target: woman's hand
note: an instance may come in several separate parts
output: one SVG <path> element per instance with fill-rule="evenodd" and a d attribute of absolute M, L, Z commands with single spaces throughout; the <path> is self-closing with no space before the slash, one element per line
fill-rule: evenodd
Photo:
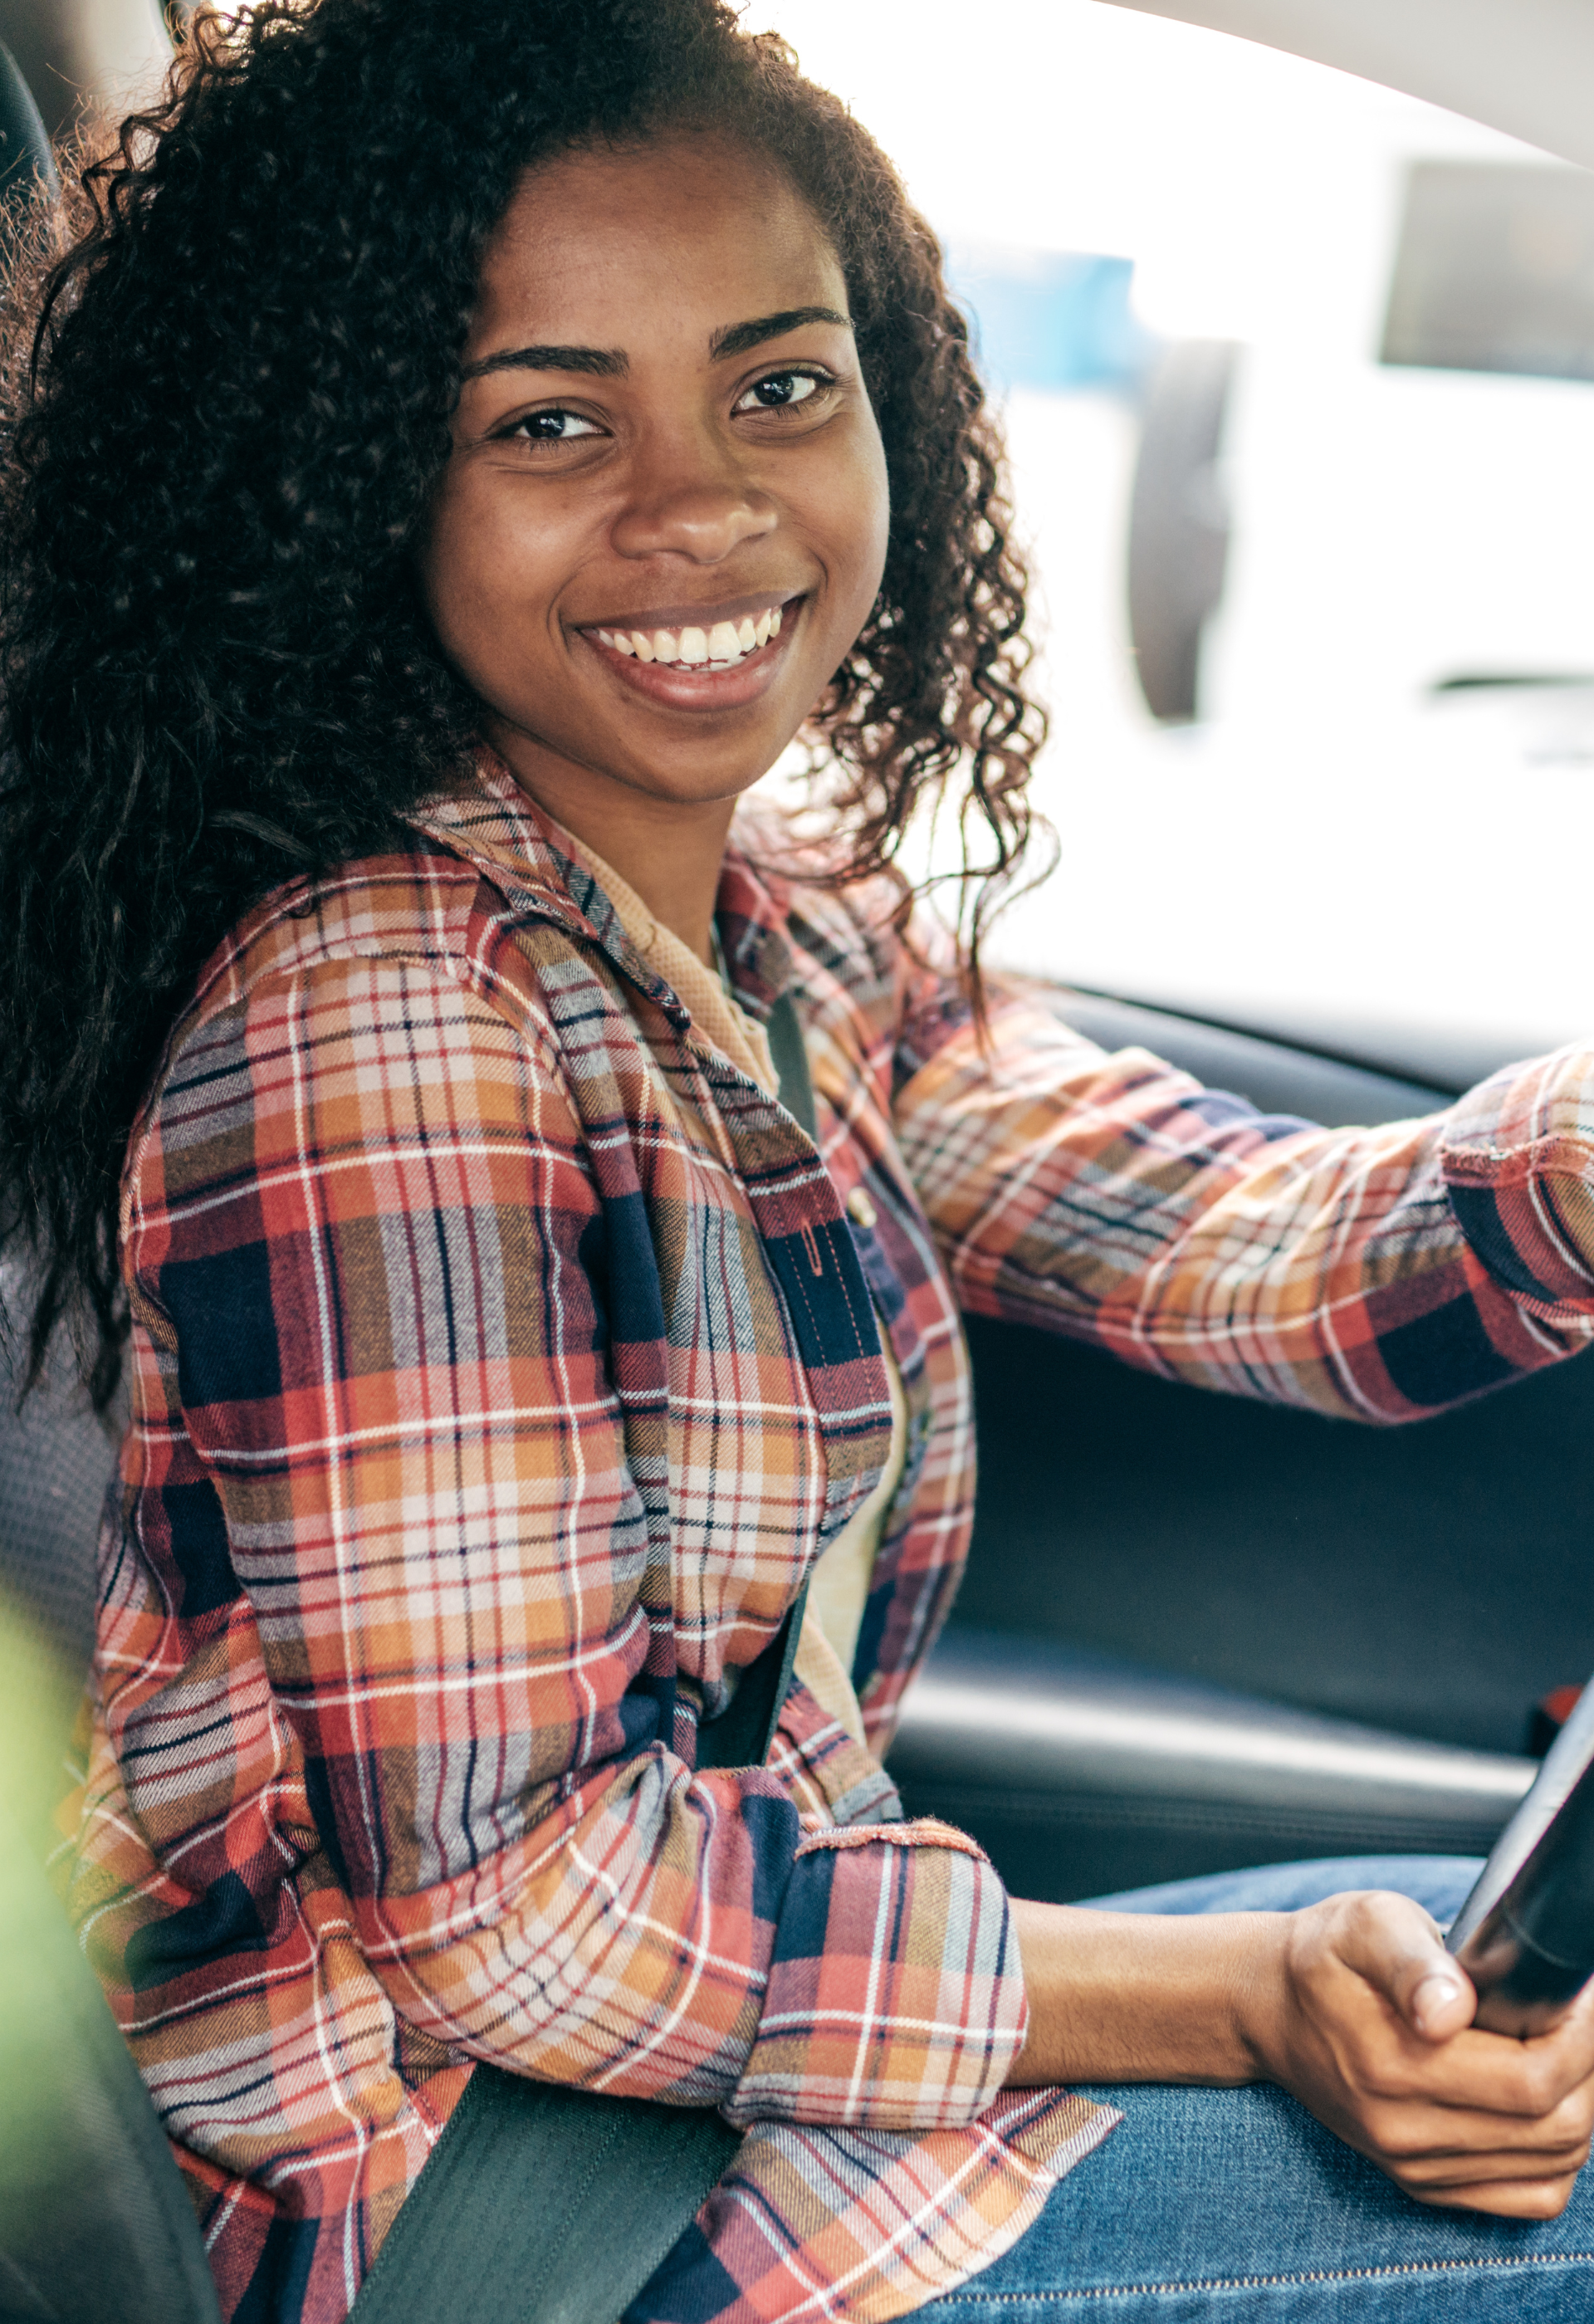
<path fill-rule="evenodd" d="M 1554 2218 L 1564 2209 L 1594 2132 L 1594 1987 L 1553 2032 L 1523 2041 L 1472 2029 L 1476 1994 L 1425 1911 L 1397 1895 L 1368 1893 L 1341 1895 L 1280 1918 L 1285 1936 L 1269 1993 L 1259 1981 L 1251 2037 L 1261 2069 L 1411 2195 L 1431 2204 L 1535 2219 Z"/>
<path fill-rule="evenodd" d="M 1345 1894 L 1294 1913 L 1141 1917 L 1016 1901 L 1012 1910 L 1030 1997 L 1030 2034 L 1013 2080 L 1026 2085 L 1064 2080 L 1229 2084 L 1276 2081 L 1418 2200 L 1527 2218 L 1553 2218 L 1564 2207 L 1594 2133 L 1594 1987 L 1552 2033 L 1521 2041 L 1472 2028 L 1475 1993 L 1425 1911 L 1397 1895 Z"/>

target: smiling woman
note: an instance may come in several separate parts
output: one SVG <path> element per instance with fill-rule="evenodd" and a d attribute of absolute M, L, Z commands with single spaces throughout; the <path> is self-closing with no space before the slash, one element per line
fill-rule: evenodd
<path fill-rule="evenodd" d="M 19 1075 L 0 1090 L 0 1132 L 51 1222 L 33 1360 L 69 1302 L 86 1297 L 100 1344 L 95 1393 L 111 1393 L 121 1336 L 115 1160 L 177 999 L 237 913 L 290 871 L 339 862 L 392 836 L 394 815 L 431 789 L 477 732 L 477 700 L 443 653 L 415 588 L 414 558 L 451 432 L 492 382 L 543 408 L 518 362 L 467 376 L 463 339 L 489 244 L 494 288 L 522 297 L 528 169 L 578 168 L 595 196 L 604 152 L 667 122 L 723 152 L 706 124 L 740 120 L 743 213 L 698 181 L 698 228 L 734 266 L 711 325 L 730 366 L 796 269 L 820 275 L 850 334 L 890 483 L 886 570 L 865 622 L 808 704 L 825 734 L 846 862 L 856 873 L 889 865 L 913 808 L 968 753 L 972 928 L 977 947 L 984 870 L 1000 875 L 1022 858 L 1030 822 L 1023 788 L 1044 721 L 1022 693 L 1024 575 L 1009 549 L 995 441 L 935 243 L 883 157 L 834 99 L 798 80 L 777 41 L 733 41 L 712 10 L 565 5 L 485 12 L 470 40 L 434 41 L 400 0 L 313 10 L 269 0 L 253 11 L 194 16 L 169 101 L 90 168 L 34 281 L 21 254 L 7 317 L 16 453 L 2 478 L 11 613 L 4 632 L 8 720 L 24 761 L 51 774 L 11 794 L 18 1010 L 50 1037 L 14 1044 Z M 682 290 L 679 216 L 635 221 L 630 277 L 653 313 Z M 448 505 L 462 471 L 597 427 L 576 410 L 530 425 L 517 453 L 462 455 L 445 472 Z M 754 223 L 785 235 L 748 310 L 735 312 Z M 629 331 L 617 322 L 567 379 L 611 383 Z M 106 796 L 103 753 L 137 772 L 138 813 Z M 521 355 L 524 333 L 484 338 L 485 313 L 472 323 L 484 358 Z M 547 293 L 574 299 L 576 236 Z M 376 49 L 391 61 L 380 105 L 364 89 Z M 43 888 L 34 867 L 60 858 L 70 873 Z"/>
<path fill-rule="evenodd" d="M 640 2324 L 867 2324 L 970 2301 L 1170 2313 L 1210 2288 L 1322 2319 L 1356 2278 L 1367 2316 L 1411 2316 L 1464 2273 L 1479 2319 L 1562 2300 L 1594 2238 L 1579 2177 L 1594 2121 L 1594 2001 L 1525 2043 L 1485 2032 L 1429 1913 L 1454 1909 L 1465 1865 L 1298 1867 L 1083 1910 L 1010 1900 L 973 1840 L 903 1810 L 882 1763 L 898 1704 L 951 1602 L 970 1537 L 972 1425 L 961 1309 L 1050 1324 L 1165 1374 L 1362 1420 L 1408 1420 L 1573 1353 L 1594 1336 L 1594 1060 L 1580 1050 L 1510 1070 L 1442 1116 L 1352 1132 L 1263 1116 L 1134 1050 L 1110 1058 L 977 970 L 981 912 L 1024 853 L 1038 713 L 1024 694 L 1024 574 L 1008 548 L 997 449 L 933 241 L 865 133 L 714 0 L 272 0 L 194 23 L 165 100 L 88 170 L 37 275 L 14 266 L 0 554 L 5 788 L 0 801 L 0 1181 L 43 1281 L 30 1323 L 35 1367 L 68 1322 L 103 1404 L 131 1353 L 131 1422 L 101 1539 L 97 1645 L 60 1862 L 66 1900 L 174 2146 L 235 2324 L 337 2324 L 346 2313 Z M 917 919 L 893 853 L 955 773 L 969 839 L 964 944 Z M 817 837 L 745 801 L 797 737 L 822 759 Z"/>
<path fill-rule="evenodd" d="M 426 521 L 416 562 L 438 639 L 484 709 L 484 730 L 524 788 L 608 862 L 705 962 L 723 849 L 738 798 L 774 762 L 848 658 L 879 597 L 890 534 L 888 465 L 848 316 L 848 286 L 835 247 L 787 178 L 742 144 L 704 135 L 658 139 L 639 152 L 580 151 L 540 166 L 521 185 L 485 252 L 448 459 Z"/>

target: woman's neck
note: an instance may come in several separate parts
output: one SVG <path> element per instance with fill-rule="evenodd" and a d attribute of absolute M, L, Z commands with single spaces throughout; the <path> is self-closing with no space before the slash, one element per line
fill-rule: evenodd
<path fill-rule="evenodd" d="M 711 968 L 714 964 L 711 933 L 724 850 L 736 803 L 735 796 L 700 801 L 662 798 L 541 753 L 513 752 L 499 747 L 517 783 L 534 802 L 622 876 L 657 919 Z"/>

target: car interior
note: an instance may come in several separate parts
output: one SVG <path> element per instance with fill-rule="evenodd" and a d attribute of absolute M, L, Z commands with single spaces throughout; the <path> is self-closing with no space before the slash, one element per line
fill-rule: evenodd
<path fill-rule="evenodd" d="M 907 1705 L 889 1761 L 909 1813 L 935 1812 L 978 1837 L 1015 1893 L 1062 1901 L 1255 1863 L 1364 1852 L 1483 1853 L 1527 1788 L 1552 1727 L 1540 1705 L 1594 1670 L 1594 1594 L 1586 1587 L 1594 1488 L 1585 1454 L 1594 1415 L 1594 1366 L 1568 1364 L 1443 1417 L 1397 1429 L 1360 1428 L 1169 1383 L 1041 1332 L 973 1319 L 981 1489 L 971 1565 L 952 1619 Z M 62 1366 L 19 1413 L 9 1392 L 0 1413 L 0 2318 L 198 2324 L 218 2314 L 198 2235 L 155 2115 L 41 1868 L 52 1784 L 91 1646 L 95 1531 L 115 1459 L 116 1425 L 96 1418 Z M 1594 21 L 1543 0 L 1479 0 L 1474 49 L 1458 57 L 1442 0 L 1124 0 L 1124 4 L 1271 43 L 1471 113 L 1576 161 L 1594 163 L 1594 130 L 1577 94 L 1594 68 Z M 1053 983 L 1047 1005 L 1109 1050 L 1138 1045 L 1263 1109 L 1330 1124 L 1384 1122 L 1436 1110 L 1513 1052 L 1441 1028 L 1378 1038 L 1258 1006 L 1248 1018 Z M 1145 388 L 1123 583 L 1148 709 L 1172 724 L 1196 716 L 1203 628 L 1222 590 L 1228 521 L 1212 477 L 1235 367 L 1230 344 L 1191 339 L 1164 350 Z M 55 168 L 51 146 L 82 102 L 116 103 L 148 84 L 170 38 L 153 0 L 4 0 L 0 11 L 0 190 Z M 1467 189 L 1430 184 L 1406 245 L 1450 233 Z M 1442 328 L 1414 291 L 1403 309 L 1411 363 L 1435 360 L 1422 331 Z"/>

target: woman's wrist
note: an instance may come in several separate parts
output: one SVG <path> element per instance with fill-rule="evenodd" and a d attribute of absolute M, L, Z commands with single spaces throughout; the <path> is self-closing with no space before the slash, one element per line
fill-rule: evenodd
<path fill-rule="evenodd" d="M 1258 1914 L 1172 1916 L 1124 1914 L 1013 1900 L 1013 1923 L 1024 1968 L 1030 2017 L 1026 2046 L 1009 2080 L 1020 2087 L 1073 2080 L 1233 2084 L 1274 2078 L 1288 2014 L 1288 1914 Z"/>

